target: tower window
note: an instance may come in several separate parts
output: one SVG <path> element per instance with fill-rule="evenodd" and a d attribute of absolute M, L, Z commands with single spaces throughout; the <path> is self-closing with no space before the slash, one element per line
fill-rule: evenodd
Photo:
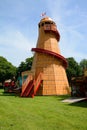
<path fill-rule="evenodd" d="M 50 22 L 45 22 L 45 24 L 50 24 Z"/>
<path fill-rule="evenodd" d="M 41 26 L 44 26 L 44 23 L 42 23 Z"/>
<path fill-rule="evenodd" d="M 44 29 L 45 30 L 50 30 L 51 26 L 50 24 L 45 24 Z"/>

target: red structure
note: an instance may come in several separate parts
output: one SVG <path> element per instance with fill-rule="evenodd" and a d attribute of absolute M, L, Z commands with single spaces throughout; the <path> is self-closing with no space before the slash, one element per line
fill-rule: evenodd
<path fill-rule="evenodd" d="M 16 85 L 14 81 L 15 80 L 8 79 L 10 80 L 6 80 L 4 83 L 4 92 L 14 92 L 14 88 L 15 90 L 17 86 Z"/>

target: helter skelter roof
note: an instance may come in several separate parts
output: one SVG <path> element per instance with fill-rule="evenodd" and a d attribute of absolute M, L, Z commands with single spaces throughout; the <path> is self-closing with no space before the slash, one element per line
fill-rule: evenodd
<path fill-rule="evenodd" d="M 40 22 L 50 21 L 54 22 L 53 21 L 50 17 L 45 17 L 43 18 L 42 18 Z"/>

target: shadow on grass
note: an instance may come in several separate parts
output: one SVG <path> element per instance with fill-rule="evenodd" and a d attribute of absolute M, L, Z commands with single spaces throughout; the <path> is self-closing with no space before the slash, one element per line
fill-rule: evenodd
<path fill-rule="evenodd" d="M 82 107 L 87 108 L 87 100 L 85 100 L 75 103 L 68 104 L 71 106 Z"/>
<path fill-rule="evenodd" d="M 15 96 L 15 93 L 10 93 L 6 92 L 5 93 L 3 89 L 0 89 L 0 96 Z"/>
<path fill-rule="evenodd" d="M 71 95 L 59 95 L 57 96 L 53 96 L 55 97 L 60 101 L 64 100 L 71 97 Z"/>
<path fill-rule="evenodd" d="M 15 96 L 15 93 L 8 93 L 2 92 L 4 93 L 0 93 L 0 96 Z"/>
<path fill-rule="evenodd" d="M 87 108 L 87 99 L 77 102 L 73 103 L 68 103 L 67 105 L 74 107 L 72 106 L 81 107 Z M 60 101 L 67 99 L 71 97 L 71 95 L 60 95 L 58 96 L 53 96 L 55 97 Z"/>

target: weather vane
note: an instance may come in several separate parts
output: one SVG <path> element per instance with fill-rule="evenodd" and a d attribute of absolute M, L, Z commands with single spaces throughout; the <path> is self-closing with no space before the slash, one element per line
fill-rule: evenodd
<path fill-rule="evenodd" d="M 45 12 L 40 15 L 42 17 L 46 16 L 46 12 Z"/>

